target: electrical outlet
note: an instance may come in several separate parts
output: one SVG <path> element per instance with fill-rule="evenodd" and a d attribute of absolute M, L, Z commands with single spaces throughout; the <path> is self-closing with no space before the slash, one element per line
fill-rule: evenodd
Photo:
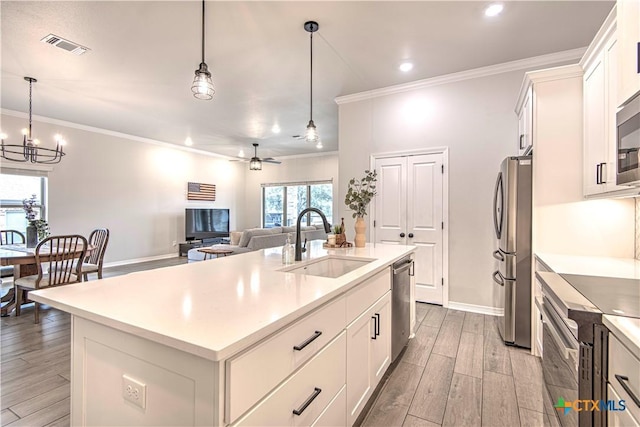
<path fill-rule="evenodd" d="M 122 394 L 124 399 L 131 402 L 136 405 L 143 409 L 147 408 L 146 407 L 146 384 L 143 383 L 126 375 L 122 375 Z"/>
<path fill-rule="evenodd" d="M 175 241 L 173 241 L 172 244 L 173 247 L 177 246 L 177 242 Z"/>

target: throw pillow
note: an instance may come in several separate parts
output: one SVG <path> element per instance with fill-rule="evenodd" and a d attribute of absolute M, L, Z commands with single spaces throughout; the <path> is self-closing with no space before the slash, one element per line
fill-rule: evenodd
<path fill-rule="evenodd" d="M 238 246 L 242 235 L 244 233 L 241 231 L 234 231 L 230 232 L 230 243 L 231 245 Z"/>

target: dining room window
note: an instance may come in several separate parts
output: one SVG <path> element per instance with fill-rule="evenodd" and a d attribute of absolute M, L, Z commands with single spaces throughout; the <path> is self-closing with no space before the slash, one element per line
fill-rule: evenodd
<path fill-rule="evenodd" d="M 331 225 L 333 214 L 333 186 L 332 181 L 319 181 L 315 182 L 301 182 L 269 184 L 262 184 L 262 226 L 266 228 L 281 226 L 294 226 L 299 212 L 308 207 L 315 207 L 319 209 L 325 214 L 327 220 Z M 309 213 L 301 221 L 301 225 L 322 225 L 322 221 L 319 215 L 315 213 Z"/>
<path fill-rule="evenodd" d="M 47 177 L 43 176 L 36 176 L 17 174 L 2 173 L 0 176 L 0 229 L 5 230 L 16 230 L 26 234 L 27 221 L 23 205 L 23 200 L 28 199 L 35 195 L 37 203 L 34 207 L 37 214 L 37 219 L 46 219 L 47 181 Z"/>

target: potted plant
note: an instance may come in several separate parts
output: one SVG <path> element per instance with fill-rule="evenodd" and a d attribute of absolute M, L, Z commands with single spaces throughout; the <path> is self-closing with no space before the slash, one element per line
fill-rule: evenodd
<path fill-rule="evenodd" d="M 26 245 L 28 248 L 32 248 L 36 246 L 39 240 L 42 240 L 49 235 L 49 227 L 47 222 L 42 219 L 36 219 L 37 213 L 34 207 L 37 203 L 37 198 L 35 194 L 29 199 L 23 199 L 23 207 L 25 211 L 25 216 L 29 223 L 26 229 Z"/>
<path fill-rule="evenodd" d="M 368 205 L 376 194 L 377 171 L 365 170 L 365 176 L 361 179 L 352 178 L 349 182 L 345 199 L 345 203 L 348 208 L 353 211 L 352 218 L 356 218 L 355 231 L 356 231 L 355 242 L 355 247 L 364 247 L 366 240 L 365 232 L 366 226 L 364 221 L 364 217 L 367 213 Z"/>

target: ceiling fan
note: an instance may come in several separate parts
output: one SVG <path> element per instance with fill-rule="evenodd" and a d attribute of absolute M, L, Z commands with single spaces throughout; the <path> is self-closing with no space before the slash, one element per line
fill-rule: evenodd
<path fill-rule="evenodd" d="M 249 170 L 261 170 L 263 161 L 266 163 L 279 164 L 282 162 L 270 157 L 262 159 L 257 156 L 257 148 L 259 144 L 253 142 L 254 152 L 254 156 L 250 159 L 245 159 L 231 160 L 234 161 L 249 161 Z"/>

